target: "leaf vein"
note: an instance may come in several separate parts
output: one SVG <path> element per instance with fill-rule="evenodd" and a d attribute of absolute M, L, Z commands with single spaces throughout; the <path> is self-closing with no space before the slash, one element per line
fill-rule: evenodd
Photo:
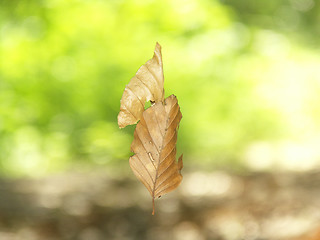
<path fill-rule="evenodd" d="M 172 164 L 171 162 L 169 166 L 167 166 L 167 168 L 157 177 L 159 178 L 173 165 L 175 164 L 175 159 L 173 162 L 172 160 Z"/>
<path fill-rule="evenodd" d="M 152 182 L 154 182 L 154 181 L 150 173 L 146 167 L 143 163 L 138 155 L 137 154 L 137 158 L 138 158 L 140 162 L 143 166 L 147 172 Z"/>
<path fill-rule="evenodd" d="M 157 195 L 161 195 L 161 193 L 165 191 L 169 188 L 171 187 L 175 187 L 179 185 L 181 181 L 176 182 L 175 184 L 169 185 L 158 193 Z"/>
<path fill-rule="evenodd" d="M 138 174 L 141 178 L 142 179 L 144 180 L 143 183 L 145 182 L 146 184 L 144 185 L 148 185 L 147 186 L 150 190 L 152 193 L 153 189 L 147 181 L 146 181 L 144 176 L 134 167 L 133 166 L 132 164 L 131 166 L 135 171 L 134 172 L 138 173 Z"/>
<path fill-rule="evenodd" d="M 160 153 L 153 139 L 153 137 L 152 137 L 148 128 L 148 125 L 145 125 L 141 123 L 141 125 L 145 128 L 146 128 L 147 131 L 151 139 L 152 144 L 153 144 L 157 151 L 160 157 Z"/>
<path fill-rule="evenodd" d="M 168 177 L 167 175 L 167 179 L 166 177 L 158 186 L 155 186 L 155 191 L 159 189 L 168 179 L 177 174 L 176 172 L 172 172 Z"/>
<path fill-rule="evenodd" d="M 168 152 L 167 156 L 159 161 L 160 163 L 160 164 L 164 162 L 167 158 L 175 149 L 175 147 L 173 147 L 169 153 Z"/>
<path fill-rule="evenodd" d="M 149 153 L 149 150 L 148 152 L 144 145 L 140 137 L 138 132 L 137 131 L 137 136 L 140 142 L 144 149 L 144 150 L 147 154 Z M 148 158 L 153 165 L 156 170 L 156 166 L 155 166 L 153 161 L 152 160 L 149 155 L 148 156 Z"/>
<path fill-rule="evenodd" d="M 152 92 L 148 85 L 143 82 L 140 78 L 140 76 L 139 78 L 137 74 L 136 77 L 147 89 L 151 94 L 152 95 L 154 100 L 155 100 L 155 96 L 153 92 L 153 90 Z"/>
<path fill-rule="evenodd" d="M 150 71 L 150 73 L 152 77 L 155 81 L 158 87 L 159 83 L 156 76 L 149 68 L 147 64 L 145 66 L 147 69 L 149 73 Z"/>
<path fill-rule="evenodd" d="M 177 117 L 178 116 L 180 111 L 178 110 L 174 117 L 173 119 L 172 117 L 172 120 L 167 127 L 167 129 L 169 129 L 174 121 Z"/>
<path fill-rule="evenodd" d="M 138 99 L 143 108 L 144 108 L 144 105 L 141 100 L 136 94 L 134 91 L 129 88 L 129 86 L 125 87 L 128 89 L 126 90 L 129 90 L 132 94 L 133 95 Z"/>

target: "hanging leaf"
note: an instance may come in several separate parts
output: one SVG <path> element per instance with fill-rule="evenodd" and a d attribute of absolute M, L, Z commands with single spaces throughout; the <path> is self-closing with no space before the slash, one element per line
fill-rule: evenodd
<path fill-rule="evenodd" d="M 120 112 L 118 116 L 118 124 L 121 129 L 129 125 L 137 123 L 140 119 L 144 110 L 145 103 L 148 101 L 157 102 L 163 102 L 164 98 L 164 94 L 163 83 L 164 85 L 163 69 L 161 51 L 161 47 L 159 43 L 156 43 L 154 54 L 153 58 L 148 61 L 143 65 L 139 69 L 134 77 L 130 81 L 126 87 L 122 96 L 120 103 Z"/>
<path fill-rule="evenodd" d="M 129 160 L 131 168 L 136 176 L 145 186 L 151 195 L 153 204 L 153 210 L 152 214 L 154 214 L 154 199 L 177 188 L 183 178 L 180 172 L 182 168 L 182 154 L 177 163 L 176 158 L 176 151 L 177 133 L 180 121 L 182 117 L 177 99 L 173 94 L 166 99 L 164 105 L 162 102 L 158 102 L 153 105 L 144 112 L 139 123 L 137 125 L 134 134 L 134 139 L 131 146 L 131 150 L 135 153 Z"/>
<path fill-rule="evenodd" d="M 164 100 L 164 95 L 163 82 L 164 82 L 161 51 L 161 46 L 157 43 L 155 49 L 153 58 L 141 67 L 125 88 L 121 101 L 120 112 L 118 116 L 118 124 L 120 128 L 136 123 L 140 120 L 136 127 L 134 134 L 134 139 L 131 145 L 131 150 L 136 154 L 129 158 L 130 166 L 136 176 L 145 186 L 151 195 L 152 199 L 153 210 L 152 214 L 154 215 L 155 209 L 154 199 L 177 188 L 182 179 L 181 170 L 183 166 L 182 159 L 182 154 L 176 162 L 176 151 L 177 133 L 180 121 L 182 117 L 177 99 L 173 94 Z M 145 103 L 150 100 L 152 104 L 148 109 L 144 109 Z"/>

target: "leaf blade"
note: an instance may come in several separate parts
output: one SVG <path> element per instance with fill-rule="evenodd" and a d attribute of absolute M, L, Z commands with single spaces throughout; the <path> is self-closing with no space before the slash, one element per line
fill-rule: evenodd
<path fill-rule="evenodd" d="M 118 115 L 118 124 L 121 129 L 129 125 L 137 123 L 140 119 L 144 110 L 144 106 L 147 101 L 158 102 L 164 102 L 164 89 L 163 87 L 164 83 L 163 68 L 161 51 L 161 47 L 159 43 L 156 43 L 153 58 L 149 60 L 143 65 L 139 68 L 135 76 L 131 79 L 129 83 L 126 87 L 123 93 L 122 97 L 120 101 L 120 111 Z"/>
<path fill-rule="evenodd" d="M 182 117 L 177 99 L 173 94 L 166 99 L 164 105 L 162 102 L 156 103 L 145 111 L 142 116 L 140 121 L 137 125 L 134 135 L 134 139 L 132 143 L 131 148 L 135 154 L 134 156 L 129 159 L 130 166 L 137 177 L 146 187 L 151 195 L 153 204 L 153 214 L 154 212 L 154 199 L 177 188 L 182 179 L 181 171 L 182 165 L 182 157 L 179 158 L 178 163 L 176 160 L 176 151 L 177 133 L 180 121 Z M 138 165 L 136 155 L 140 157 L 142 156 L 146 159 L 140 162 L 145 164 L 145 166 Z M 148 178 L 140 176 L 146 176 L 146 169 L 153 180 L 153 182 L 148 181 Z M 150 168 L 150 160 L 154 163 L 155 168 Z M 147 187 L 151 185 L 151 191 L 149 187 Z"/>

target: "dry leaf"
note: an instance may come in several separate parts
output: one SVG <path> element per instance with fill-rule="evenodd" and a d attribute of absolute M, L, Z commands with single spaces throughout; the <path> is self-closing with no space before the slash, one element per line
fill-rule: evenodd
<path fill-rule="evenodd" d="M 136 176 L 145 186 L 151 194 L 153 205 L 153 215 L 154 213 L 154 199 L 177 188 L 183 178 L 179 171 L 182 169 L 182 154 L 177 163 L 176 158 L 176 150 L 177 134 L 179 123 L 182 117 L 177 99 L 173 94 L 166 99 L 164 105 L 161 101 L 156 103 L 146 110 L 144 111 L 140 121 L 137 125 L 134 134 L 134 139 L 131 146 L 131 150 L 135 153 L 129 160 L 131 168 Z"/>
<path fill-rule="evenodd" d="M 134 134 L 134 139 L 131 145 L 131 149 L 135 154 L 129 160 L 130 166 L 137 178 L 143 183 L 150 193 L 152 198 L 153 212 L 155 211 L 154 200 L 158 197 L 175 189 L 180 183 L 182 179 L 181 170 L 183 166 L 181 154 L 177 163 L 176 158 L 176 152 L 177 132 L 182 115 L 176 98 L 173 94 L 165 100 L 164 99 L 162 58 L 160 45 L 157 43 L 155 49 L 153 58 L 141 67 L 125 89 L 121 101 L 120 112 L 118 116 L 118 124 L 120 128 L 136 123 L 140 120 L 136 127 Z M 152 106 L 144 111 L 144 106 L 147 100 L 152 102 Z"/>
<path fill-rule="evenodd" d="M 154 54 L 153 58 L 148 61 L 143 65 L 139 69 L 134 77 L 130 81 L 126 87 L 123 94 L 120 104 L 120 112 L 118 116 L 118 124 L 121 129 L 129 125 L 137 123 L 140 119 L 144 110 L 145 103 L 148 101 L 157 102 L 163 102 L 164 98 L 164 91 L 163 86 L 164 82 L 162 60 L 161 51 L 161 47 L 159 43 L 156 43 Z"/>

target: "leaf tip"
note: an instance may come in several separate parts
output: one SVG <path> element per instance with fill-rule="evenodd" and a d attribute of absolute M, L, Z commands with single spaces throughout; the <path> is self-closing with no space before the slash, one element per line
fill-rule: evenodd
<path fill-rule="evenodd" d="M 160 46 L 159 42 L 156 42 L 156 48 L 160 48 L 161 50 L 161 44 Z"/>
<path fill-rule="evenodd" d="M 162 48 L 160 44 L 157 42 L 156 43 L 156 44 L 154 52 L 154 57 L 156 57 L 159 64 L 162 66 L 162 59 L 161 48 Z"/>

